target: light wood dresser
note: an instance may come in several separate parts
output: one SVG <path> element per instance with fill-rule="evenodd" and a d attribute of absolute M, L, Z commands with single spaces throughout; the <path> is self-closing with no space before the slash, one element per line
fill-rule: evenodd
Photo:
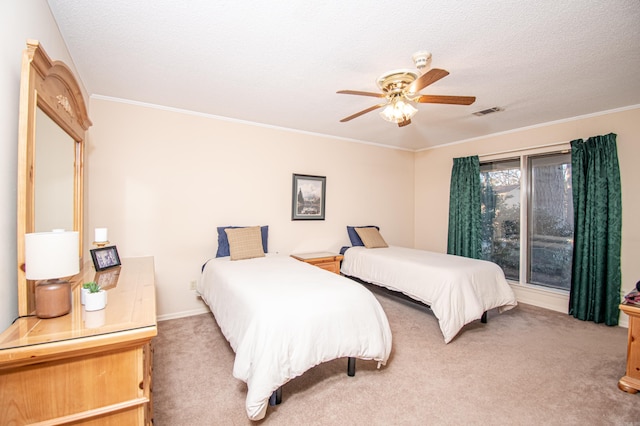
<path fill-rule="evenodd" d="M 618 385 L 620 389 L 629 393 L 637 393 L 640 389 L 640 306 L 636 306 L 627 304 L 621 304 L 619 308 L 629 316 L 628 341 L 627 358 L 626 375 L 619 380 Z"/>
<path fill-rule="evenodd" d="M 49 425 L 67 424 L 110 425 L 148 425 L 152 423 L 152 338 L 157 335 L 154 274 L 154 261 L 152 257 L 122 258 L 122 266 L 96 273 L 91 262 L 87 262 L 73 284 L 72 309 L 69 314 L 57 318 L 41 319 L 34 317 L 19 318 L 0 335 L 0 425 L 24 425 L 28 424 Z M 100 311 L 86 312 L 81 304 L 80 288 L 82 283 L 97 280 L 107 285 L 107 307 Z"/>
<path fill-rule="evenodd" d="M 296 259 L 313 265 L 337 274 L 340 274 L 340 263 L 343 259 L 342 255 L 333 253 L 325 252 L 318 252 L 314 253 L 294 254 L 290 256 Z"/>

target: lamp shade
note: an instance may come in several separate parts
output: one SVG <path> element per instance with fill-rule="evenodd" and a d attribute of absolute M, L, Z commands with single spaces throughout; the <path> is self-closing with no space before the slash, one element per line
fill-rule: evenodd
<path fill-rule="evenodd" d="M 79 272 L 79 236 L 78 232 L 41 232 L 25 234 L 25 265 L 26 279 L 35 280 L 55 279 L 74 275 Z"/>

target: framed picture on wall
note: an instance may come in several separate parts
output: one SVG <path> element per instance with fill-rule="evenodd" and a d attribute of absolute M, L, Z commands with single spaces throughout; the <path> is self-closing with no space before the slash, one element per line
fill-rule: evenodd
<path fill-rule="evenodd" d="M 113 267 L 121 265 L 120 259 L 117 250 L 116 246 L 108 246 L 95 249 L 91 249 L 90 251 L 95 269 L 97 271 L 101 271 Z"/>
<path fill-rule="evenodd" d="M 327 177 L 297 174 L 293 174 L 292 205 L 292 220 L 325 220 L 325 214 L 326 178 Z"/>

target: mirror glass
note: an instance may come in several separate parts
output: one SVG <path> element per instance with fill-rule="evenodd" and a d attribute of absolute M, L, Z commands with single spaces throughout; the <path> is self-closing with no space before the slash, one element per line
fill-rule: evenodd
<path fill-rule="evenodd" d="M 47 115 L 39 108 L 37 108 L 35 124 L 35 161 L 34 186 L 35 198 L 34 202 L 35 216 L 35 232 L 47 232 L 55 229 L 74 230 L 74 183 L 75 141 Z"/>

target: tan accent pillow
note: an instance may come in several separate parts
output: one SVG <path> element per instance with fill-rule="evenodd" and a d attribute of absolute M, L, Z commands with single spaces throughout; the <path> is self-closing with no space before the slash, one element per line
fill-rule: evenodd
<path fill-rule="evenodd" d="M 362 241 L 366 248 L 380 248 L 389 247 L 385 241 L 379 232 L 375 227 L 364 227 L 362 228 L 355 228 L 355 229 Z"/>
<path fill-rule="evenodd" d="M 230 259 L 233 260 L 252 259 L 250 258 L 264 257 L 265 255 L 262 244 L 261 230 L 259 226 L 254 227 L 236 228 L 230 229 L 232 228 L 225 229 L 229 243 Z"/>

